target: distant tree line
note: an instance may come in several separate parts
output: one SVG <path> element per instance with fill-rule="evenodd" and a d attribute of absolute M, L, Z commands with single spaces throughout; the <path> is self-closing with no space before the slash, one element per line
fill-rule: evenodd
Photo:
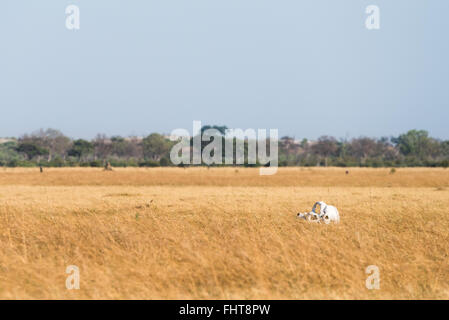
<path fill-rule="evenodd" d="M 41 129 L 30 134 L 26 134 L 18 138 L 8 138 L 0 139 L 0 166 L 15 167 L 29 167 L 33 166 L 54 167 L 69 167 L 76 166 L 101 167 L 108 163 L 115 167 L 143 167 L 172 166 L 170 159 L 170 150 L 175 143 L 166 136 L 157 133 L 153 133 L 143 138 L 135 137 L 107 136 L 99 133 L 93 140 L 72 139 L 55 129 Z M 337 139 L 329 136 L 323 136 L 315 141 L 304 139 L 299 141 L 287 136 L 283 137 L 278 141 L 279 159 L 279 166 L 334 166 L 347 167 L 351 166 L 366 167 L 399 167 L 412 166 L 449 167 L 449 140 L 441 140 L 430 137 L 427 131 L 421 130 L 412 130 L 397 137 L 371 138 L 367 137 L 361 137 L 348 140 Z M 223 140 L 226 126 L 204 126 L 201 132 L 207 129 L 214 128 L 223 134 Z M 202 149 L 208 143 L 202 143 Z M 244 145 L 247 150 L 247 140 Z"/>

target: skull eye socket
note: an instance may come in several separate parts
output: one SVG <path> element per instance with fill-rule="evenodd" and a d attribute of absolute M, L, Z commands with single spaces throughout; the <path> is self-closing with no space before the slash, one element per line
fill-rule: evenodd
<path fill-rule="evenodd" d="M 323 220 L 325 224 L 330 224 L 331 223 L 330 219 L 328 215 L 326 215 L 322 218 L 325 220 Z"/>

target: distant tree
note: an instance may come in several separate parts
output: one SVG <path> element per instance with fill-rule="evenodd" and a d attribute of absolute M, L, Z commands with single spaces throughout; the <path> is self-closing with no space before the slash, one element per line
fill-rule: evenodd
<path fill-rule="evenodd" d="M 278 154 L 279 160 L 279 166 L 295 165 L 298 161 L 299 156 L 304 153 L 305 149 L 301 145 L 300 143 L 297 143 L 293 137 L 285 136 L 280 139 L 278 144 L 279 150 Z"/>
<path fill-rule="evenodd" d="M 113 147 L 112 144 L 111 139 L 110 139 L 104 134 L 97 134 L 97 135 L 93 141 L 95 159 L 99 158 L 104 160 L 108 158 L 111 155 Z"/>
<path fill-rule="evenodd" d="M 143 156 L 142 139 L 135 136 L 131 136 L 127 138 L 127 152 L 128 156 L 129 156 L 136 159 L 144 157 Z M 169 143 L 169 148 L 171 148 L 172 144 L 172 142 L 167 140 L 168 145 Z"/>
<path fill-rule="evenodd" d="M 118 136 L 114 136 L 109 140 L 111 141 L 112 153 L 113 154 L 118 157 L 125 157 L 127 153 L 127 142 L 124 137 Z"/>
<path fill-rule="evenodd" d="M 368 158 L 378 156 L 378 142 L 374 139 L 369 138 L 365 137 L 360 137 L 362 138 L 352 139 L 348 146 L 347 150 L 350 155 L 358 159 L 361 163 L 365 163 Z"/>
<path fill-rule="evenodd" d="M 221 150 L 217 150 L 223 155 L 225 154 L 224 147 L 225 149 L 225 138 L 226 130 L 229 129 L 225 126 L 210 125 L 206 125 L 201 128 L 201 153 L 205 152 L 204 151 L 208 146 L 213 144 L 216 138 L 220 137 L 221 141 Z M 211 156 L 215 155 L 215 150 L 211 150 L 210 154 Z M 224 158 L 221 160 L 224 161 Z"/>
<path fill-rule="evenodd" d="M 222 126 L 212 125 L 214 126 L 208 125 L 206 125 L 201 128 L 201 134 L 205 133 L 203 132 L 210 129 L 215 129 L 219 131 L 222 135 L 225 135 L 228 128 L 227 126 Z"/>
<path fill-rule="evenodd" d="M 0 143 L 0 165 L 2 166 L 14 160 L 18 161 L 21 156 L 17 151 L 17 142 L 15 141 L 9 141 L 4 143 Z"/>
<path fill-rule="evenodd" d="M 48 154 L 48 150 L 41 147 L 35 144 L 26 142 L 21 142 L 17 147 L 17 152 L 24 154 L 27 159 L 27 160 L 31 160 L 36 157 L 41 158 L 39 157 Z M 40 160 L 39 158 L 38 161 Z"/>
<path fill-rule="evenodd" d="M 164 156 L 168 156 L 168 154 L 172 145 L 171 141 L 161 135 L 157 133 L 153 133 L 148 136 L 142 140 L 143 154 L 145 159 L 150 159 L 154 161 L 158 161 Z"/>
<path fill-rule="evenodd" d="M 440 151 L 442 156 L 445 157 L 449 157 L 449 140 L 445 140 L 447 141 L 442 141 L 440 145 Z"/>
<path fill-rule="evenodd" d="M 61 157 L 61 158 L 65 158 L 66 155 L 71 146 L 71 139 L 65 136 L 63 133 L 55 129 L 49 128 L 47 129 L 40 129 L 29 134 L 23 135 L 19 140 L 24 143 L 31 143 L 37 146 L 48 150 L 47 156 L 47 162 L 51 161 L 53 157 L 57 155 Z"/>
<path fill-rule="evenodd" d="M 334 137 L 326 136 L 321 136 L 315 144 L 313 144 L 311 148 L 313 153 L 324 158 L 325 164 L 326 167 L 328 164 L 328 158 L 332 156 L 336 156 L 338 153 L 339 147 L 337 141 Z"/>
<path fill-rule="evenodd" d="M 137 158 L 142 157 L 143 153 L 142 152 L 141 142 L 138 138 L 134 137 L 128 138 L 124 138 L 119 136 L 115 136 L 111 138 L 112 150 L 112 154 L 117 157 L 122 158 L 130 159 L 131 158 Z"/>
<path fill-rule="evenodd" d="M 77 157 L 79 161 L 80 160 L 90 154 L 94 151 L 94 147 L 92 143 L 88 141 L 82 139 L 78 139 L 73 142 L 72 148 L 68 151 L 68 155 L 73 157 Z"/>
<path fill-rule="evenodd" d="M 279 140 L 279 147 L 284 150 L 287 154 L 293 154 L 297 153 L 300 147 L 301 146 L 297 143 L 295 141 L 293 137 L 285 136 Z"/>
<path fill-rule="evenodd" d="M 307 148 L 307 147 L 309 143 L 308 139 L 307 138 L 303 138 L 300 143 L 300 145 L 303 149 Z"/>
<path fill-rule="evenodd" d="M 436 140 L 429 137 L 428 132 L 424 130 L 411 130 L 404 134 L 403 134 L 396 138 L 391 139 L 397 146 L 402 155 L 409 156 L 414 156 L 422 159 L 433 155 L 437 152 L 438 144 Z"/>

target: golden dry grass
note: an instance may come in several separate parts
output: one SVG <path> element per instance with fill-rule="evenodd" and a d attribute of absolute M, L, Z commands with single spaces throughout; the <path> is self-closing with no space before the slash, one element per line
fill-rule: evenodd
<path fill-rule="evenodd" d="M 276 176 L 260 177 L 257 169 L 158 168 L 154 169 L 116 169 L 112 172 L 105 172 L 100 169 L 45 169 L 41 175 L 37 169 L 0 169 L 0 298 L 77 299 L 305 299 L 408 299 L 412 298 L 449 299 L 449 169 L 399 169 L 392 175 L 388 169 L 349 169 L 349 175 L 342 169 L 297 168 L 281 169 Z M 294 219 L 297 211 L 308 211 L 317 199 L 339 207 L 341 218 L 340 225 L 317 225 Z M 67 265 L 78 265 L 81 273 L 81 290 L 67 290 L 65 286 Z M 381 290 L 367 290 L 365 269 L 369 264 L 380 267 Z"/>

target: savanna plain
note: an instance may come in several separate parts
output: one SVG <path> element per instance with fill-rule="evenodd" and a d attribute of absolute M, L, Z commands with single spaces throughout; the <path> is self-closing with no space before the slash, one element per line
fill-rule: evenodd
<path fill-rule="evenodd" d="M 257 168 L 128 168 L 106 171 L 96 168 L 45 168 L 41 174 L 37 168 L 0 168 L 0 299 L 449 299 L 449 169 L 425 168 L 396 169 L 326 168 L 280 168 L 274 176 L 260 176 Z M 309 211 L 314 203 L 321 200 L 337 207 L 342 221 L 336 225 L 313 224 L 295 218 L 297 213 Z M 66 268 L 70 265 L 78 266 L 80 273 L 80 290 L 66 289 Z M 366 286 L 366 267 L 376 265 L 380 272 L 380 290 L 369 290 Z"/>

